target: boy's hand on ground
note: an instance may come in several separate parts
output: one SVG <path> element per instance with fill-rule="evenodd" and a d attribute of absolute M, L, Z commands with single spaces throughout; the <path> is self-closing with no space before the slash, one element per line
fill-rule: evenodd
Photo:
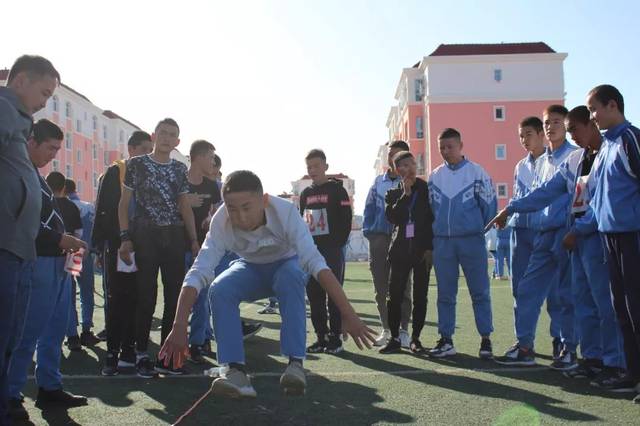
<path fill-rule="evenodd" d="M 175 324 L 167 337 L 157 357 L 162 361 L 164 366 L 168 367 L 171 361 L 173 361 L 173 368 L 181 368 L 184 364 L 188 355 L 187 325 Z"/>
<path fill-rule="evenodd" d="M 508 219 L 509 214 L 506 208 L 505 208 L 498 213 L 486 226 L 484 230 L 485 234 L 487 232 L 495 225 L 500 229 L 501 229 L 505 228 L 507 219 Z"/>
<path fill-rule="evenodd" d="M 564 237 L 562 241 L 562 245 L 566 250 L 571 251 L 575 248 L 577 241 L 577 236 L 575 233 L 569 232 Z"/>
<path fill-rule="evenodd" d="M 350 315 L 342 318 L 342 328 L 345 342 L 350 335 L 352 337 L 357 347 L 362 350 L 365 346 L 370 349 L 375 341 L 376 332 L 370 329 L 354 312 Z"/>

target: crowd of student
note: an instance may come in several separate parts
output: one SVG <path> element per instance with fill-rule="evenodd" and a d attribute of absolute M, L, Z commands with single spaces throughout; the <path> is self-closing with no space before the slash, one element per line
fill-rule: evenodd
<path fill-rule="evenodd" d="M 440 359 L 455 355 L 456 302 L 460 267 L 465 275 L 480 341 L 478 357 L 521 367 L 535 364 L 536 323 L 546 299 L 554 360 L 550 367 L 572 378 L 588 378 L 593 386 L 614 391 L 640 392 L 640 288 L 637 280 L 640 256 L 640 131 L 625 120 L 623 96 L 612 86 L 598 86 L 588 94 L 587 105 L 571 109 L 552 104 L 539 117 L 523 117 L 518 130 L 527 155 L 515 167 L 514 196 L 499 214 L 492 180 L 481 166 L 464 157 L 462 134 L 450 127 L 437 137 L 443 162 L 426 180 L 416 177 L 416 162 L 405 141 L 389 143 L 389 171 L 377 177 L 367 196 L 363 228 L 370 247 L 370 266 L 382 331 L 378 337 L 360 320 L 343 291 L 345 252 L 353 220 L 351 202 L 340 181 L 327 178 L 328 162 L 323 150 L 311 150 L 305 159 L 312 185 L 301 193 L 299 207 L 264 192 L 259 178 L 250 171 L 233 171 L 221 184 L 221 161 L 212 144 L 202 139 L 190 144 L 190 168 L 169 157 L 180 141 L 180 126 L 170 117 L 159 121 L 152 134 L 136 130 L 128 141 L 129 159 L 116 161 L 101 177 L 95 205 L 78 200 L 74 183 L 56 171 L 43 178 L 37 171 L 55 158 L 64 137 L 60 127 L 44 118 L 33 124 L 32 115 L 44 106 L 61 79 L 48 59 L 25 55 L 16 61 L 0 94 L 0 234 L 0 426 L 28 415 L 22 404 L 28 369 L 36 352 L 37 405 L 80 406 L 88 399 L 63 391 L 60 361 L 64 336 L 71 351 L 107 340 L 102 375 L 112 376 L 129 367 L 145 378 L 182 374 L 185 359 L 201 365 L 215 338 L 217 362 L 226 367 L 213 383 L 213 394 L 236 397 L 257 395 L 246 373 L 243 339 L 257 333 L 263 325 L 241 321 L 239 303 L 270 298 L 260 313 L 281 313 L 281 353 L 290 359 L 280 381 L 285 393 L 304 393 L 307 384 L 303 364 L 306 353 L 341 353 L 344 336 L 351 335 L 359 348 L 377 345 L 382 355 L 408 350 Z M 517 343 L 502 356 L 494 357 L 491 336 L 493 325 L 487 252 L 495 253 L 494 277 L 511 278 Z M 427 350 L 419 340 L 425 323 L 430 270 L 434 267 L 437 283 L 438 342 Z M 92 333 L 94 260 L 103 273 L 106 330 L 97 336 Z M 149 353 L 149 339 L 156 303 L 159 271 L 163 284 L 161 349 L 155 358 Z M 317 341 L 306 347 L 306 297 Z M 81 322 L 75 306 L 76 288 L 80 288 Z M 496 234 L 493 242 L 484 240 L 486 231 Z M 81 256 L 81 271 L 72 263 Z"/>

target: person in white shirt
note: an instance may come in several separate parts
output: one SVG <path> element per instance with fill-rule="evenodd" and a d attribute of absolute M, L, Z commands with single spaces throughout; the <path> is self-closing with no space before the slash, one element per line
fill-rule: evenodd
<path fill-rule="evenodd" d="M 187 329 L 189 313 L 200 291 L 209 283 L 213 282 L 208 293 L 214 317 L 214 330 L 216 337 L 218 362 L 229 367 L 212 385 L 213 394 L 234 397 L 255 397 L 256 393 L 246 374 L 239 305 L 243 301 L 253 301 L 276 295 L 279 302 L 282 320 L 281 337 L 281 353 L 289 358 L 289 364 L 279 382 L 285 393 L 303 394 L 307 385 L 302 363 L 305 356 L 306 324 L 305 289 L 308 274 L 315 278 L 340 310 L 344 334 L 352 336 L 359 349 L 374 342 L 374 332 L 359 319 L 334 275 L 317 249 L 306 225 L 295 206 L 289 202 L 264 193 L 260 180 L 253 172 L 241 170 L 228 175 L 222 189 L 224 208 L 220 208 L 213 217 L 206 239 L 193 265 L 185 277 L 172 330 L 159 354 L 166 364 L 173 361 L 174 365 L 182 366 L 187 354 Z M 214 271 L 226 251 L 236 252 L 240 257 L 226 271 L 216 277 Z"/>

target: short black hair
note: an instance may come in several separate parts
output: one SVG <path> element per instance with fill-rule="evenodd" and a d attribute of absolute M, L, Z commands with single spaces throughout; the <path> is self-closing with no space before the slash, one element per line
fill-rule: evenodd
<path fill-rule="evenodd" d="M 179 126 L 175 120 L 167 117 L 159 121 L 155 128 L 156 133 L 158 129 L 162 124 L 167 125 L 175 127 L 178 129 L 178 135 L 180 131 L 180 130 Z"/>
<path fill-rule="evenodd" d="M 221 168 L 222 165 L 220 156 L 218 154 L 214 154 L 214 158 L 215 166 L 219 168 Z"/>
<path fill-rule="evenodd" d="M 539 117 L 535 116 L 530 116 L 523 119 L 522 119 L 519 125 L 520 128 L 526 127 L 530 127 L 534 129 L 537 133 L 539 133 L 543 131 L 543 123 L 541 119 Z"/>
<path fill-rule="evenodd" d="M 66 185 L 66 180 L 65 176 L 61 173 L 56 171 L 53 171 L 47 175 L 46 180 L 48 184 L 52 191 L 57 192 L 64 190 Z"/>
<path fill-rule="evenodd" d="M 552 104 L 545 108 L 543 112 L 543 115 L 548 115 L 553 113 L 561 115 L 565 118 L 568 114 L 568 110 L 565 106 L 558 104 Z"/>
<path fill-rule="evenodd" d="M 605 84 L 594 87 L 589 93 L 589 96 L 595 97 L 598 101 L 604 105 L 606 105 L 611 101 L 615 101 L 618 109 L 620 113 L 624 114 L 624 99 L 622 95 L 618 89 L 611 85 Z"/>
<path fill-rule="evenodd" d="M 404 151 L 408 151 L 410 149 L 408 143 L 402 140 L 396 140 L 389 143 L 388 146 L 389 149 L 400 149 Z"/>
<path fill-rule="evenodd" d="M 34 125 L 32 131 L 32 138 L 38 145 L 44 142 L 49 139 L 62 140 L 64 139 L 64 135 L 60 127 L 51 121 L 47 119 L 39 119 Z"/>
<path fill-rule="evenodd" d="M 136 147 L 140 146 L 143 142 L 150 141 L 151 141 L 151 137 L 147 132 L 140 130 L 135 130 L 131 135 L 128 141 L 128 146 L 132 147 Z"/>
<path fill-rule="evenodd" d="M 209 142 L 205 140 L 197 140 L 192 143 L 190 150 L 190 158 L 192 159 L 197 156 L 202 155 L 212 150 L 215 151 L 214 145 Z"/>
<path fill-rule="evenodd" d="M 401 151 L 397 153 L 396 153 L 393 158 L 393 163 L 395 167 L 397 167 L 399 163 L 403 160 L 407 158 L 415 158 L 411 152 L 409 151 Z"/>
<path fill-rule="evenodd" d="M 461 135 L 460 132 L 453 128 L 445 128 L 438 136 L 438 140 L 453 138 L 461 139 Z"/>
<path fill-rule="evenodd" d="M 319 149 L 311 149 L 307 154 L 305 158 L 305 161 L 314 158 L 319 158 L 325 162 L 326 162 L 326 156 L 323 150 Z"/>
<path fill-rule="evenodd" d="M 49 60 L 41 56 L 35 55 L 23 55 L 17 58 L 8 74 L 7 84 L 11 83 L 14 78 L 19 74 L 26 71 L 30 78 L 36 77 L 41 78 L 47 75 L 53 77 L 58 80 L 58 84 L 61 81 L 59 72 L 55 68 Z"/>
<path fill-rule="evenodd" d="M 222 190 L 223 195 L 240 192 L 253 192 L 261 194 L 263 193 L 263 188 L 260 180 L 258 176 L 252 172 L 247 170 L 239 170 L 233 172 L 227 176 L 224 182 Z"/>
<path fill-rule="evenodd" d="M 65 189 L 66 193 L 73 193 L 77 191 L 75 181 L 72 179 L 67 178 L 65 181 Z"/>
<path fill-rule="evenodd" d="M 580 105 L 570 110 L 566 118 L 568 120 L 581 123 L 585 125 L 591 122 L 591 116 L 589 111 L 587 107 L 583 105 Z"/>

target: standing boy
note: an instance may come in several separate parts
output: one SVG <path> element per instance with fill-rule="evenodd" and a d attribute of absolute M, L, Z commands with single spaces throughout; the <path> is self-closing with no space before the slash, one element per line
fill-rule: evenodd
<path fill-rule="evenodd" d="M 311 185 L 303 190 L 300 196 L 300 211 L 307 225 L 318 250 L 342 287 L 343 286 L 345 262 L 343 254 L 343 247 L 347 244 L 351 228 L 352 212 L 350 199 L 340 180 L 330 179 L 325 175 L 328 168 L 325 152 L 318 149 L 313 149 L 305 157 L 307 172 L 312 181 Z M 326 352 L 332 354 L 340 353 L 343 349 L 340 336 L 342 328 L 340 313 L 333 300 L 329 299 L 327 304 L 327 294 L 317 280 L 312 275 L 306 288 L 308 298 L 310 303 L 311 319 L 318 340 L 306 349 L 308 353 Z M 327 327 L 327 306 L 329 311 L 329 327 Z"/>
<path fill-rule="evenodd" d="M 460 133 L 456 129 L 446 128 L 438 137 L 440 151 L 445 163 L 435 169 L 429 177 L 430 200 L 433 213 L 434 252 L 433 259 L 438 288 L 438 330 L 441 337 L 435 348 L 429 351 L 430 356 L 440 358 L 457 354 L 452 339 L 455 330 L 456 318 L 456 303 L 460 265 L 464 273 L 472 300 L 476 326 L 481 338 L 479 354 L 481 358 L 492 358 L 492 348 L 490 336 L 493 330 L 487 250 L 485 246 L 484 231 L 485 226 L 495 214 L 497 207 L 497 200 L 491 179 L 481 166 L 466 159 L 462 154 L 463 144 Z"/>

